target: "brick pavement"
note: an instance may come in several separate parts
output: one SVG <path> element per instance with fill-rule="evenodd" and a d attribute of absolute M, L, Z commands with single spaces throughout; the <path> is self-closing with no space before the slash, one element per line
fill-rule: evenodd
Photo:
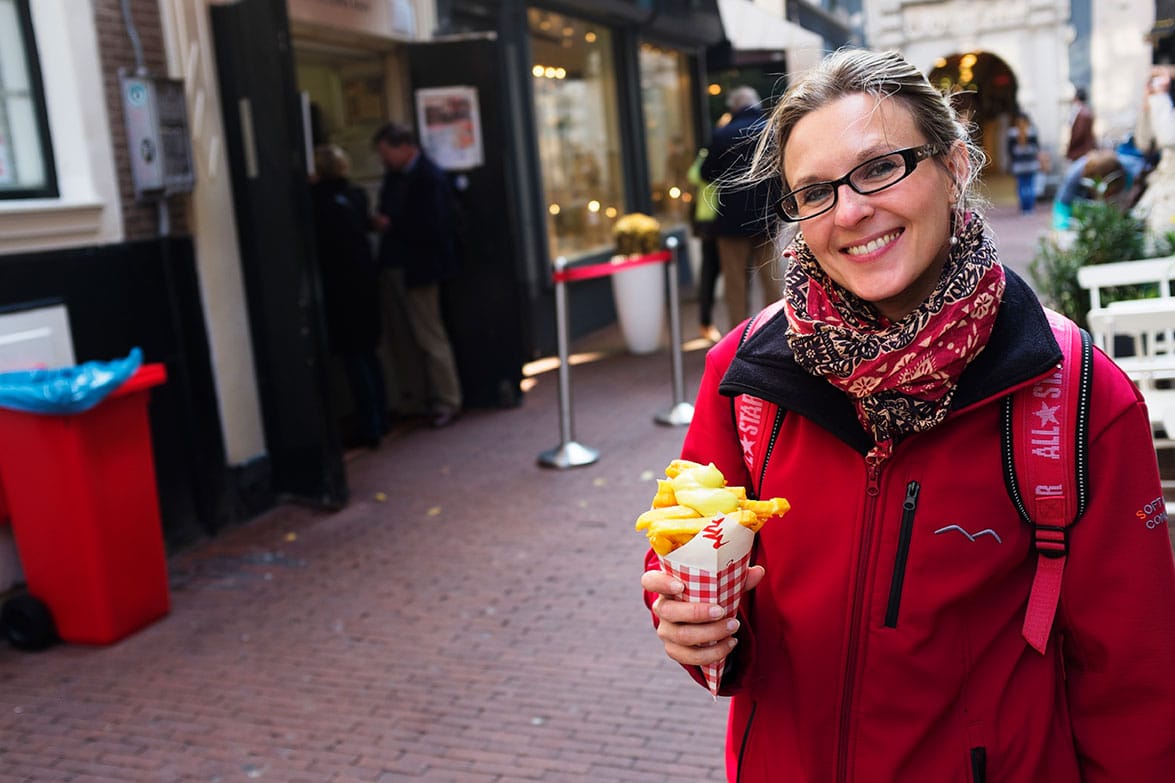
<path fill-rule="evenodd" d="M 555 372 L 543 373 L 518 410 L 470 413 L 446 431 L 416 430 L 348 461 L 354 502 L 333 515 L 287 505 L 170 560 L 174 607 L 167 618 L 108 648 L 61 645 L 35 655 L 0 646 L 0 781 L 161 782 L 270 780 L 285 783 L 432 781 L 607 781 L 719 781 L 725 710 L 665 659 L 636 592 L 644 544 L 630 521 L 656 489 L 652 478 L 678 450 L 683 430 L 655 425 L 652 416 L 671 402 L 668 355 L 644 357 L 617 355 L 573 369 L 577 438 L 602 452 L 597 464 L 563 472 L 537 468 L 536 455 L 558 443 Z M 702 360 L 700 352 L 686 356 L 692 395 Z"/>
<path fill-rule="evenodd" d="M 720 781 L 725 710 L 664 657 L 635 591 L 644 547 L 630 520 L 652 495 L 654 478 L 678 449 L 683 430 L 654 425 L 651 416 L 671 403 L 668 354 L 637 357 L 620 352 L 614 329 L 577 343 L 577 350 L 603 349 L 606 358 L 573 368 L 576 438 L 602 452 L 599 463 L 565 472 L 539 469 L 534 457 L 558 442 L 556 373 L 542 373 L 518 410 L 470 413 L 446 431 L 406 431 L 378 452 L 353 454 L 347 464 L 354 502 L 335 514 L 287 505 L 170 559 L 173 609 L 167 618 L 108 648 L 59 645 L 36 655 L 0 646 L 0 782 L 155 783 L 278 781 L 282 783 L 588 781 Z M 1002 241 L 1034 245 L 1034 219 L 1002 218 L 994 216 Z M 686 354 L 686 393 L 695 391 L 703 354 Z M 689 308 L 682 320 L 691 336 L 695 321 Z"/>

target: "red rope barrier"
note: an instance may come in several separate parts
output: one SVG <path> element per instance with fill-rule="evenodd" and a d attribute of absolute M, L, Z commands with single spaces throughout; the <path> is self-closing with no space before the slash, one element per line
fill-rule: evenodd
<path fill-rule="evenodd" d="M 651 263 L 667 263 L 673 258 L 670 250 L 663 250 L 652 253 L 638 256 L 615 256 L 609 261 L 604 263 L 566 268 L 560 271 L 555 271 L 552 276 L 553 283 L 570 282 L 611 275 L 630 268 Z"/>

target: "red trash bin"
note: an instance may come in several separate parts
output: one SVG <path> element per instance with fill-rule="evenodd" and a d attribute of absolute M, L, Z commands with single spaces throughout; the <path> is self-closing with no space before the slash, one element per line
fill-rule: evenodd
<path fill-rule="evenodd" d="M 146 364 L 90 410 L 74 414 L 50 415 L 0 408 L 0 474 L 18 554 L 29 592 L 48 606 L 62 641 L 102 645 L 114 642 L 168 613 L 170 600 L 147 407 L 150 389 L 167 379 L 163 364 Z"/>

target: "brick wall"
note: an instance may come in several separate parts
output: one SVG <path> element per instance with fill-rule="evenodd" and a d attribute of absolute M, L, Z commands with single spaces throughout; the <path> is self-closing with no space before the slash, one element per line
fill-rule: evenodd
<path fill-rule="evenodd" d="M 119 82 L 120 69 L 133 74 L 136 65 L 134 49 L 125 24 L 120 0 L 92 0 L 103 76 L 104 93 L 110 120 L 113 151 L 119 178 L 119 188 L 127 241 L 157 236 L 159 232 L 159 213 L 155 203 L 139 203 L 135 199 L 129 161 Z M 166 76 L 167 72 L 158 0 L 130 0 L 129 5 L 142 47 L 144 64 L 152 74 Z M 186 197 L 181 196 L 170 199 L 170 234 L 188 234 L 186 222 Z"/>

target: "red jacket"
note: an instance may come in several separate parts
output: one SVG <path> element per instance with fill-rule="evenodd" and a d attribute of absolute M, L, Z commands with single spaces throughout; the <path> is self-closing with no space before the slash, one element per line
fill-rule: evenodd
<path fill-rule="evenodd" d="M 1009 271 L 1007 291 L 990 343 L 961 377 L 949 419 L 931 431 L 907 437 L 874 475 L 862 459 L 870 444 L 845 395 L 797 367 L 786 344 L 783 314 L 763 325 L 735 355 L 740 329 L 711 349 L 682 457 L 716 464 L 733 484 L 750 484 L 734 426 L 730 394 L 749 393 L 786 407 L 758 495 L 788 497 L 791 513 L 768 523 L 758 537 L 755 562 L 766 566 L 766 578 L 743 603 L 741 640 L 729 661 L 722 692 L 732 695 L 727 743 L 728 779 L 742 783 L 861 781 L 1068 783 L 1170 781 L 1175 778 L 1175 567 L 1146 409 L 1132 384 L 1104 355 L 1096 351 L 1090 434 L 1089 509 L 1073 529 L 1057 619 L 1045 656 L 1030 649 L 1020 633 L 1035 566 L 1029 528 L 1017 515 L 1004 485 L 1001 457 L 1000 397 L 1042 376 L 1061 356 L 1031 290 Z M 916 485 L 916 501 L 903 507 Z"/>

